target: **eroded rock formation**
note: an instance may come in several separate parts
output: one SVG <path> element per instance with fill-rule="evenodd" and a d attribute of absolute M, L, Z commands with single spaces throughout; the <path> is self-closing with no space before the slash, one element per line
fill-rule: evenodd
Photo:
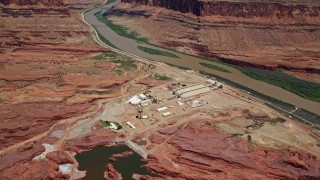
<path fill-rule="evenodd" d="M 319 67 L 320 63 L 320 44 L 318 40 L 320 37 L 320 5 L 315 1 L 263 1 L 231 0 L 227 1 L 215 0 L 208 1 L 194 0 L 123 0 L 114 10 L 111 14 L 115 15 L 114 20 L 118 23 L 133 29 L 153 42 L 168 47 L 174 48 L 180 51 L 210 57 L 215 57 L 228 62 L 239 65 L 273 69 L 278 68 L 311 73 L 320 73 Z"/>

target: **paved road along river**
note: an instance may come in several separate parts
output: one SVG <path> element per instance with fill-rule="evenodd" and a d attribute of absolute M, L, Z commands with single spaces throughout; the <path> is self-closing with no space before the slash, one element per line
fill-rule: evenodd
<path fill-rule="evenodd" d="M 107 26 L 97 20 L 94 14 L 100 11 L 104 12 L 108 10 L 114 3 L 109 4 L 101 6 L 88 11 L 84 15 L 85 21 L 93 26 L 107 39 L 113 44 L 117 47 L 122 50 L 138 56 L 154 60 L 172 64 L 184 67 L 198 71 L 203 71 L 217 75 L 225 78 L 240 84 L 261 93 L 294 105 L 299 108 L 305 109 L 309 111 L 320 115 L 320 103 L 305 99 L 297 95 L 278 87 L 269 84 L 261 81 L 255 80 L 243 74 L 238 70 L 231 67 L 212 62 L 212 63 L 198 58 L 186 55 L 172 51 L 156 47 L 142 43 L 140 43 L 132 39 L 127 38 L 120 36 Z M 137 48 L 137 46 L 142 46 L 169 52 L 174 54 L 180 57 L 180 59 L 161 56 L 157 55 L 153 55 L 142 51 Z M 213 64 L 227 69 L 233 73 L 226 73 L 207 68 L 200 65 L 199 62 L 204 62 Z"/>

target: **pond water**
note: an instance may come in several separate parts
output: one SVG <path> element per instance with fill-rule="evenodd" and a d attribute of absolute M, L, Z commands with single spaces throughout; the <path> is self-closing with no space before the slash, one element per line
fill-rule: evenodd
<path fill-rule="evenodd" d="M 131 151 L 131 149 L 124 145 L 119 146 L 115 146 L 107 147 L 101 146 L 89 151 L 83 152 L 76 155 L 75 157 L 79 165 L 78 169 L 82 171 L 87 171 L 86 174 L 85 180 L 104 180 L 104 173 L 106 169 L 106 166 L 108 162 L 108 158 L 113 154 L 121 153 L 127 151 Z M 141 156 L 135 153 L 128 157 L 121 158 L 117 158 L 117 161 L 112 163 L 115 169 L 122 175 L 123 179 L 127 180 L 132 179 L 132 175 L 134 174 L 147 175 L 151 175 L 151 172 L 149 172 L 145 169 L 140 166 L 147 164 L 143 160 Z"/>

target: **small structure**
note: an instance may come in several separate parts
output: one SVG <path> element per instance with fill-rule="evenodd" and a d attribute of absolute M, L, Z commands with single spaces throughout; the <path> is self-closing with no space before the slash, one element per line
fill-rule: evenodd
<path fill-rule="evenodd" d="M 192 91 L 184 93 L 180 96 L 183 98 L 185 98 L 189 97 L 194 96 L 205 93 L 210 92 L 211 89 L 209 87 L 206 87 Z"/>
<path fill-rule="evenodd" d="M 111 122 L 110 125 L 111 126 L 108 128 L 113 129 L 117 130 L 118 128 L 115 124 Z"/>
<path fill-rule="evenodd" d="M 127 121 L 126 123 L 130 128 L 135 129 L 136 129 L 136 125 L 135 127 L 131 122 Z"/>
<path fill-rule="evenodd" d="M 146 99 L 148 100 L 144 100 L 140 102 L 140 105 L 144 107 L 152 104 L 152 100 L 150 99 Z"/>
<path fill-rule="evenodd" d="M 147 119 L 148 117 L 149 116 L 146 115 L 142 116 L 142 119 Z"/>
<path fill-rule="evenodd" d="M 193 85 L 178 89 L 174 91 L 173 90 L 173 95 L 174 94 L 178 97 L 186 98 L 188 97 L 197 95 L 211 91 L 209 90 L 211 89 L 203 84 L 196 84 L 194 85 Z"/>
<path fill-rule="evenodd" d="M 142 100 L 146 100 L 147 98 L 147 96 L 143 94 L 139 94 L 138 97 Z"/>
<path fill-rule="evenodd" d="M 142 118 L 143 108 L 142 106 L 138 106 L 138 110 L 137 108 L 138 113 L 137 118 L 140 119 Z"/>
<path fill-rule="evenodd" d="M 207 83 L 209 83 L 211 85 L 215 85 L 216 83 L 216 81 L 211 79 L 207 79 L 206 82 Z"/>
<path fill-rule="evenodd" d="M 141 101 L 141 99 L 136 95 L 134 96 L 133 97 L 129 99 L 129 103 L 133 105 L 138 105 Z"/>
<path fill-rule="evenodd" d="M 177 102 L 179 106 L 183 106 L 185 104 L 179 101 L 177 101 Z"/>
<path fill-rule="evenodd" d="M 167 107 L 160 107 L 162 108 L 158 108 L 157 111 L 158 112 L 162 112 L 168 109 Z"/>
<path fill-rule="evenodd" d="M 167 117 L 167 116 L 171 115 L 171 112 L 166 112 L 162 114 L 163 117 Z"/>
<path fill-rule="evenodd" d="M 223 88 L 223 87 L 222 83 L 218 82 L 217 81 L 216 86 L 219 88 Z"/>
<path fill-rule="evenodd" d="M 187 101 L 187 102 L 190 106 L 194 108 L 202 106 L 208 104 L 208 102 L 203 100 L 189 100 L 191 101 Z"/>

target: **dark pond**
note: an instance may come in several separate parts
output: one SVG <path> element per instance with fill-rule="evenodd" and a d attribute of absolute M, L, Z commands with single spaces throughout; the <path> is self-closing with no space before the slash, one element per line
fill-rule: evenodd
<path fill-rule="evenodd" d="M 106 166 L 108 162 L 108 158 L 113 154 L 121 153 L 127 151 L 131 151 L 131 149 L 124 145 L 119 146 L 115 146 L 107 147 L 101 146 L 94 149 L 90 151 L 83 152 L 75 156 L 75 157 L 79 164 L 79 170 L 83 171 L 87 171 L 86 176 L 84 179 L 89 180 L 97 180 L 104 179 L 104 171 L 106 170 Z M 132 175 L 135 174 L 148 175 L 152 174 L 140 166 L 147 164 L 143 160 L 141 156 L 135 153 L 131 156 L 122 158 L 117 158 L 117 162 L 112 162 L 114 167 L 122 176 L 124 180 L 128 180 L 132 179 Z"/>

